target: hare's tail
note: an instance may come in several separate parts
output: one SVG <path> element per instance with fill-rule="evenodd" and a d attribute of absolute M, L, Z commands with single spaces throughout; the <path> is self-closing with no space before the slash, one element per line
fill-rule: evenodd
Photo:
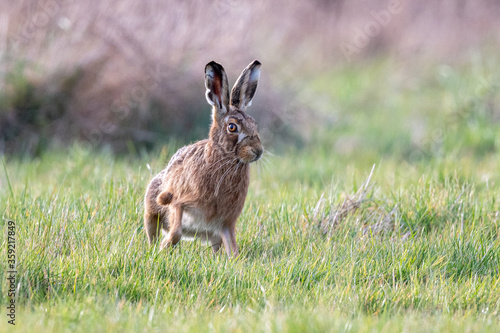
<path fill-rule="evenodd" d="M 173 195 L 171 192 L 167 191 L 164 191 L 158 195 L 157 199 L 157 203 L 160 205 L 165 206 L 169 205 L 172 201 L 173 199 Z"/>

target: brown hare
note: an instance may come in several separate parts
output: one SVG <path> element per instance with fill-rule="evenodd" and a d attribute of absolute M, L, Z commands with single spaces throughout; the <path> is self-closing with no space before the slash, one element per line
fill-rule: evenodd
<path fill-rule="evenodd" d="M 151 180 L 146 190 L 144 222 L 149 244 L 154 244 L 161 230 L 164 235 L 160 245 L 163 248 L 176 245 L 181 239 L 198 237 L 210 243 L 215 253 L 223 243 L 228 256 L 238 256 L 238 251 L 235 235 L 235 226 L 243 208 L 249 185 L 249 164 L 257 160 L 262 156 L 263 150 L 255 120 L 245 112 L 255 94 L 260 76 L 260 62 L 255 60 L 245 68 L 237 80 L 230 94 L 226 73 L 221 65 L 212 61 L 205 66 L 205 76 L 206 96 L 208 103 L 212 105 L 212 122 L 208 138 L 179 149 L 170 160 L 166 168 Z"/>

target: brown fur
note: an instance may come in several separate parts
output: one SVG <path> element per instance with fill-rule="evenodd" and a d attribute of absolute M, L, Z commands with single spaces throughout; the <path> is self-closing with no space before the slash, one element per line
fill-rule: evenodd
<path fill-rule="evenodd" d="M 245 108 L 251 103 L 257 84 L 260 73 L 260 62 L 254 61 L 245 69 L 236 83 L 230 101 L 226 75 L 222 66 L 213 62 L 207 64 L 205 80 L 208 102 L 213 105 L 213 120 L 208 138 L 182 148 L 173 156 L 166 168 L 151 180 L 146 192 L 144 221 L 149 243 L 154 244 L 161 229 L 165 235 L 161 243 L 162 248 L 175 245 L 184 237 L 199 237 L 206 241 L 210 242 L 215 252 L 224 244 L 228 256 L 238 256 L 238 250 L 235 237 L 235 228 L 237 220 L 243 208 L 249 185 L 249 163 L 259 159 L 263 152 L 255 120 L 245 113 Z M 237 125 L 238 131 L 232 134 L 227 128 L 230 123 Z"/>

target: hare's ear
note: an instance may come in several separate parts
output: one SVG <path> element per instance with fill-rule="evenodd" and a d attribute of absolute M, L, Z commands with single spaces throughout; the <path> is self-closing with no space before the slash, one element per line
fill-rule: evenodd
<path fill-rule="evenodd" d="M 230 104 L 236 108 L 244 111 L 247 107 L 251 105 L 253 97 L 256 91 L 261 71 L 260 72 L 261 62 L 255 60 L 245 68 L 237 80 L 231 92 L 231 99 Z"/>
<path fill-rule="evenodd" d="M 229 106 L 229 90 L 227 77 L 223 67 L 219 64 L 213 61 L 206 65 L 205 70 L 205 82 L 206 90 L 206 98 L 209 104 L 213 105 L 216 109 L 216 114 L 213 116 L 217 116 L 217 120 L 220 120 L 227 113 Z"/>

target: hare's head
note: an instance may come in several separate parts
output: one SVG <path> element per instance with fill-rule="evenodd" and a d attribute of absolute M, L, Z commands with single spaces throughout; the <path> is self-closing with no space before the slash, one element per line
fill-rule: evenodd
<path fill-rule="evenodd" d="M 260 74 L 260 63 L 256 60 L 247 66 L 243 71 L 229 94 L 228 80 L 223 67 L 219 64 L 213 61 L 206 65 L 205 72 L 205 85 L 207 89 L 206 94 L 207 101 L 213 106 L 213 121 L 210 133 L 210 138 L 214 143 L 222 148 L 227 155 L 232 155 L 241 162 L 246 163 L 250 163 L 259 159 L 262 155 L 263 149 L 257 129 L 256 121 L 244 111 L 251 105 L 252 99 L 256 91 Z"/>

